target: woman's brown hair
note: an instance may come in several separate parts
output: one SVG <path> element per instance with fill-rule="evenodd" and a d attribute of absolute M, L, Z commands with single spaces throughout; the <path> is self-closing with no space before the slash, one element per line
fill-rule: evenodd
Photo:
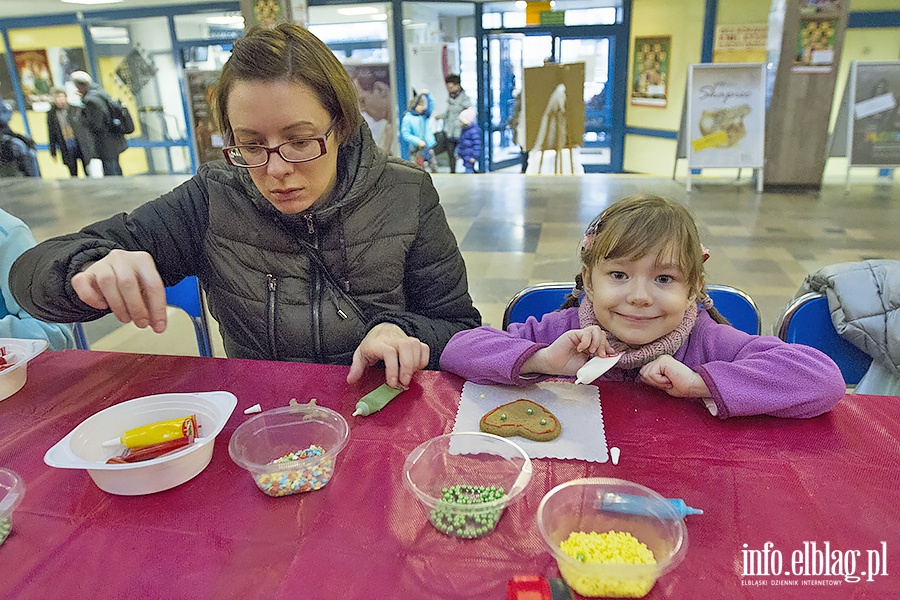
<path fill-rule="evenodd" d="M 358 130 L 362 118 L 359 110 L 356 89 L 346 69 L 324 43 L 307 30 L 295 24 L 282 23 L 273 28 L 253 27 L 242 37 L 234 42 L 231 56 L 224 66 L 212 98 L 213 109 L 221 131 L 226 135 L 227 143 L 231 143 L 231 128 L 227 112 L 228 97 L 235 81 L 264 81 L 283 80 L 302 83 L 313 91 L 334 122 L 339 141 L 344 144 Z"/>

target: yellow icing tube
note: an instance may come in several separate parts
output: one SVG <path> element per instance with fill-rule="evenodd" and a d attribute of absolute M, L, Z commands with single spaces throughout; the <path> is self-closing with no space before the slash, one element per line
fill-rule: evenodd
<path fill-rule="evenodd" d="M 188 416 L 162 421 L 127 430 L 121 437 L 102 442 L 104 447 L 123 446 L 127 448 L 135 448 L 186 437 L 196 437 L 198 430 L 196 415 Z"/>

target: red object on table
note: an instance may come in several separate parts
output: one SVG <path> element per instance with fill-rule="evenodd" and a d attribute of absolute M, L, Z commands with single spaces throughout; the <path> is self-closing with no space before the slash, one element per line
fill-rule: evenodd
<path fill-rule="evenodd" d="M 463 380 L 443 372 L 418 373 L 409 389 L 372 417 L 350 417 L 358 398 L 383 383 L 383 374 L 372 368 L 360 384 L 347 385 L 345 367 L 243 360 L 65 351 L 43 353 L 31 362 L 26 387 L 0 404 L 0 465 L 20 473 L 28 491 L 14 515 L 11 534 L 0 548 L 0 598 L 27 600 L 130 598 L 203 599 L 502 599 L 508 579 L 523 572 L 558 578 L 556 563 L 544 547 L 535 524 L 536 509 L 544 494 L 556 485 L 575 478 L 603 476 L 632 480 L 706 512 L 686 519 L 690 542 L 684 562 L 659 580 L 646 598 L 835 598 L 896 598 L 900 584 L 896 558 L 900 548 L 900 398 L 849 395 L 830 413 L 807 421 L 764 417 L 717 420 L 695 401 L 676 399 L 642 384 L 599 383 L 608 445 L 622 449 L 619 466 L 571 460 L 534 459 L 532 480 L 521 499 L 506 510 L 494 532 L 479 540 L 459 540 L 437 532 L 421 506 L 401 482 L 401 468 L 408 453 L 425 440 L 452 430 Z M 87 417 L 104 408 L 135 397 L 164 392 L 227 390 L 237 395 L 239 405 L 216 442 L 211 464 L 194 479 L 173 489 L 146 496 L 114 496 L 99 490 L 85 471 L 48 468 L 43 462 L 43 453 Z M 303 403 L 312 398 L 344 415 L 351 427 L 349 446 L 338 456 L 334 478 L 320 491 L 275 498 L 260 493 L 249 474 L 231 461 L 226 447 L 246 408 L 258 402 L 266 409 L 285 406 L 293 396 Z M 811 558 L 826 545 L 843 557 L 856 550 L 855 577 L 877 556 L 886 562 L 857 582 L 817 574 Z M 801 568 L 799 576 L 746 575 L 749 557 L 766 557 L 766 567 L 773 566 L 777 550 L 784 568 Z"/>
<path fill-rule="evenodd" d="M 507 583 L 507 600 L 552 600 L 552 596 L 550 586 L 548 580 L 540 576 L 532 575 L 520 575 L 512 577 Z"/>

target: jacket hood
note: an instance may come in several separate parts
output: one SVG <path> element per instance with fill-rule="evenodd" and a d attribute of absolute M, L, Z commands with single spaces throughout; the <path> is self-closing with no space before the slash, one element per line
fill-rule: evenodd
<path fill-rule="evenodd" d="M 430 93 L 422 93 L 417 95 L 414 101 L 410 105 L 407 112 L 411 114 L 428 118 L 432 115 L 434 108 L 434 102 Z M 426 105 L 424 112 L 420 113 L 415 112 L 415 108 L 424 97 Z"/>

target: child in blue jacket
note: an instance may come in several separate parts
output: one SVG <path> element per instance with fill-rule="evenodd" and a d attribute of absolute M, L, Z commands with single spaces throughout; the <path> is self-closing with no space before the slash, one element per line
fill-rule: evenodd
<path fill-rule="evenodd" d="M 401 140 L 406 143 L 410 156 L 410 160 L 423 167 L 427 163 L 432 173 L 437 172 L 437 165 L 433 149 L 436 144 L 436 139 L 429 126 L 429 119 L 432 113 L 434 105 L 432 98 L 425 90 L 415 98 L 401 120 Z"/>
<path fill-rule="evenodd" d="M 466 173 L 474 173 L 476 165 L 480 157 L 482 145 L 482 133 L 476 121 L 477 114 L 475 109 L 471 107 L 462 111 L 459 118 L 462 125 L 462 129 L 457 148 L 457 155 L 463 162 Z"/>

